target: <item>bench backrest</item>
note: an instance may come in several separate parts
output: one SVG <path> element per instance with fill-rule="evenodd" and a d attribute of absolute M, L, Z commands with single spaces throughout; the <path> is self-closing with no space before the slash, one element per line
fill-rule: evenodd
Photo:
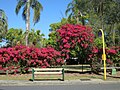
<path fill-rule="evenodd" d="M 62 73 L 63 68 L 33 68 L 34 72 L 45 71 L 61 71 Z"/>

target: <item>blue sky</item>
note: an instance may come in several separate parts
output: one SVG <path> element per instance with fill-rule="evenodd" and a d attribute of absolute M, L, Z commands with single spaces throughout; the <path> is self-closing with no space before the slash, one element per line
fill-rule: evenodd
<path fill-rule="evenodd" d="M 66 17 L 65 15 L 65 11 L 67 8 L 68 3 L 72 1 L 70 0 L 37 0 L 42 4 L 43 8 L 43 11 L 41 13 L 40 19 L 39 23 L 38 23 L 34 26 L 32 22 L 32 21 L 31 19 L 31 24 L 30 26 L 36 30 L 41 30 L 42 33 L 45 34 L 45 37 L 48 38 L 49 30 L 49 25 L 53 23 L 59 22 L 60 21 L 62 17 Z M 22 7 L 18 15 L 16 15 L 15 10 L 15 8 L 17 4 L 17 0 L 0 0 L 0 9 L 3 9 L 5 12 L 8 18 L 8 29 L 11 28 L 19 28 L 17 29 L 22 28 L 24 31 L 25 29 L 25 23 L 22 18 Z M 32 20 L 33 16 L 33 12 L 31 9 L 31 17 L 30 17 Z"/>

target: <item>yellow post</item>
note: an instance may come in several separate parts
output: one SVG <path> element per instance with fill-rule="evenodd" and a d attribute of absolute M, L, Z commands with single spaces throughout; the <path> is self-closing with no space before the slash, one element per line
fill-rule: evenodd
<path fill-rule="evenodd" d="M 104 37 L 104 33 L 102 29 L 99 30 L 102 32 L 102 39 L 103 47 L 103 51 L 102 60 L 104 60 L 104 80 L 106 80 L 106 59 L 105 48 L 105 44 Z"/>

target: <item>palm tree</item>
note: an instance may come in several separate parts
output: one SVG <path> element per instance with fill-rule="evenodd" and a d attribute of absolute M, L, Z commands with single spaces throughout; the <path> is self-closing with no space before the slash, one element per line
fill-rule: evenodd
<path fill-rule="evenodd" d="M 71 19 L 71 18 L 75 18 L 78 24 L 79 20 L 79 12 L 80 12 L 78 8 L 78 4 L 76 0 L 71 0 L 73 1 L 69 3 L 67 7 L 67 9 L 65 13 L 66 13 L 66 15 L 70 12 L 71 12 L 68 18 Z"/>
<path fill-rule="evenodd" d="M 42 4 L 41 6 L 41 2 L 40 4 L 38 0 L 16 0 L 18 1 L 15 11 L 18 16 L 19 10 L 20 12 L 21 7 L 25 7 L 23 9 L 22 16 L 24 21 L 25 19 L 26 27 L 26 36 L 25 39 L 26 45 L 27 47 L 29 43 L 28 39 L 30 28 L 30 6 L 34 11 L 34 19 L 33 17 L 34 26 L 40 19 L 40 13 L 43 9 Z"/>
<path fill-rule="evenodd" d="M 1 8 L 0 10 L 0 40 L 1 42 L 3 38 L 5 38 L 8 26 L 7 17 L 5 14 L 5 13 Z"/>
<path fill-rule="evenodd" d="M 68 19 L 75 18 L 76 22 L 79 23 L 81 21 L 83 25 L 85 24 L 84 19 L 85 15 L 84 15 L 86 7 L 86 5 L 84 4 L 88 3 L 88 0 L 73 0 L 68 4 L 67 9 L 65 13 L 66 13 L 66 16 L 69 12 L 70 13 Z"/>

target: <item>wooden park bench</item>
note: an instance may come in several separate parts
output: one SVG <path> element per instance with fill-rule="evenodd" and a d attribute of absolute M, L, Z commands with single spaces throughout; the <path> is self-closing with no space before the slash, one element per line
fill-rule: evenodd
<path fill-rule="evenodd" d="M 35 79 L 35 75 L 39 75 L 37 74 L 42 75 L 62 75 L 62 76 L 61 80 L 64 81 L 64 68 L 32 68 L 32 81 L 36 80 Z"/>
<path fill-rule="evenodd" d="M 110 70 L 112 75 L 115 75 L 116 73 L 116 69 L 120 69 L 120 67 L 106 67 L 106 70 Z M 99 68 L 102 70 L 105 68 L 103 67 Z"/>

